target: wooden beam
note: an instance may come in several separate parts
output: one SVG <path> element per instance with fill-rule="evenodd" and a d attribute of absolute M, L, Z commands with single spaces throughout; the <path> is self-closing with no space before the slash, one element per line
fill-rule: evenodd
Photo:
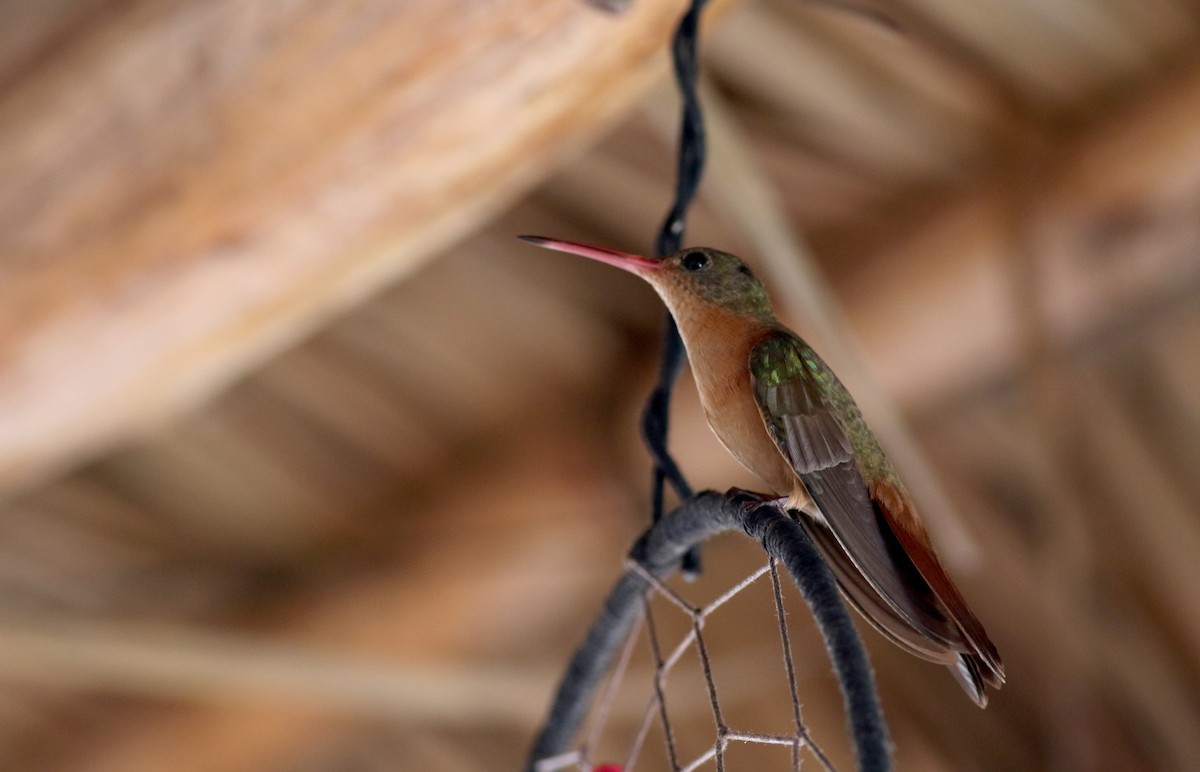
<path fill-rule="evenodd" d="M 529 0 L 486 6 L 464 0 L 417 4 L 374 0 L 349 6 L 260 6 L 225 0 L 205 4 L 128 0 L 73 26 L 42 23 L 28 12 L 0 40 L 35 28 L 39 45 L 0 64 L 0 392 L 0 491 L 29 484 L 103 446 L 198 402 L 257 362 L 466 234 L 613 122 L 663 69 L 665 42 L 680 11 L 679 1 L 645 0 L 617 17 L 578 3 Z"/>

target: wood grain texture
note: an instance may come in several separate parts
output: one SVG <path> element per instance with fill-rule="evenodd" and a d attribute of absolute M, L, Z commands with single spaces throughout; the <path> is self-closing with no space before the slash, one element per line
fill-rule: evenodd
<path fill-rule="evenodd" d="M 463 235 L 613 121 L 664 67 L 663 47 L 679 11 L 679 2 L 641 2 L 621 17 L 599 13 L 582 3 L 507 2 L 276 4 L 154 2 L 110 2 L 86 24 L 51 24 L 28 13 L 2 37 L 33 28 L 41 41 L 6 59 L 0 86 L 0 349 L 0 490 L 25 485 L 105 444 L 192 405 L 259 361 Z"/>

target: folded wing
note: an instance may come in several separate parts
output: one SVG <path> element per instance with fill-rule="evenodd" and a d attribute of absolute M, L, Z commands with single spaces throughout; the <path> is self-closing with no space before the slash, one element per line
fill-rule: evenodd
<path fill-rule="evenodd" d="M 880 454 L 872 472 L 888 466 L 843 386 L 809 346 L 786 331 L 778 330 L 765 337 L 751 351 L 750 364 L 754 393 L 767 431 L 803 483 L 815 506 L 802 521 L 836 574 L 844 594 L 872 624 L 897 645 L 918 656 L 948 665 L 965 690 L 981 705 L 986 703 L 985 684 L 998 688 L 1005 676 L 996 650 L 937 559 L 907 495 L 893 474 L 876 474 L 866 480 L 860 460 L 864 454 Z"/>

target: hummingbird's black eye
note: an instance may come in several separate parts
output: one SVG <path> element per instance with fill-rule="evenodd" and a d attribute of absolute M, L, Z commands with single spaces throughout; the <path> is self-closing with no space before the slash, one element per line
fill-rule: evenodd
<path fill-rule="evenodd" d="M 705 253 L 698 251 L 686 253 L 681 259 L 681 264 L 684 269 L 690 271 L 696 271 L 705 268 L 709 263 L 709 258 Z"/>

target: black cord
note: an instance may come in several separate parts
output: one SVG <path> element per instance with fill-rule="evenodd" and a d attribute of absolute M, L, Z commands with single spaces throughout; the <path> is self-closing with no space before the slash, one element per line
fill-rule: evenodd
<path fill-rule="evenodd" d="M 667 446 L 669 423 L 669 412 L 672 390 L 683 364 L 685 353 L 676 323 L 668 312 L 665 319 L 658 381 L 647 402 L 642 417 L 642 427 L 643 437 L 655 461 L 652 495 L 652 522 L 657 522 L 664 512 L 664 481 L 669 480 L 677 495 L 684 500 L 690 498 L 694 492 L 671 455 Z"/>
<path fill-rule="evenodd" d="M 841 601 L 834 577 L 801 525 L 772 505 L 749 509 L 715 492 L 705 490 L 667 514 L 641 536 L 629 553 L 650 575 L 661 579 L 671 573 L 688 550 L 719 532 L 740 529 L 761 543 L 765 551 L 784 565 L 814 613 L 840 685 L 859 766 L 863 772 L 886 772 L 891 768 L 890 744 L 875 686 L 873 671 L 846 607 Z M 525 770 L 535 772 L 538 761 L 566 753 L 586 716 L 596 690 L 641 611 L 643 599 L 651 584 L 645 576 L 631 568 L 620 578 L 564 674 L 546 720 L 527 761 Z"/>
<path fill-rule="evenodd" d="M 660 257 L 676 251 L 683 245 L 687 212 L 695 197 L 703 171 L 706 153 L 704 121 L 696 86 L 698 71 L 697 43 L 700 17 L 708 0 L 693 0 L 677 27 L 672 40 L 674 70 L 682 101 L 682 119 L 680 132 L 675 199 L 660 229 L 655 250 Z M 643 437 L 655 463 L 652 485 L 652 521 L 657 522 L 664 512 L 664 482 L 668 480 L 683 501 L 691 497 L 693 491 L 670 454 L 667 444 L 671 394 L 686 355 L 674 320 L 667 313 L 658 381 L 648 400 L 643 413 L 642 427 Z M 684 554 L 682 567 L 685 575 L 697 575 L 700 570 L 700 549 L 696 547 Z"/>
<path fill-rule="evenodd" d="M 655 251 L 661 256 L 672 253 L 681 247 L 684 237 L 686 213 L 696 194 L 703 171 L 706 153 L 706 146 L 703 116 L 697 93 L 698 64 L 697 43 L 700 16 L 708 0 L 694 0 L 677 27 L 672 42 L 674 70 L 682 101 L 682 118 L 680 136 L 675 200 L 660 230 Z"/>

